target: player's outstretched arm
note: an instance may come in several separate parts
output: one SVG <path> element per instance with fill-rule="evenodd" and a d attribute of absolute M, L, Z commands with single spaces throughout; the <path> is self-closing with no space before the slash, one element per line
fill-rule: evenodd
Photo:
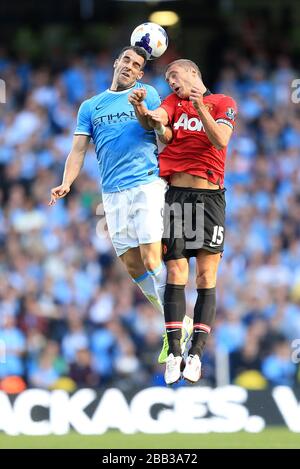
<path fill-rule="evenodd" d="M 153 111 L 147 111 L 146 115 L 148 118 L 148 123 L 155 131 L 159 139 L 163 144 L 167 144 L 171 142 L 173 137 L 173 132 L 171 127 L 166 125 L 168 120 L 167 112 L 163 108 L 159 108 Z"/>
<path fill-rule="evenodd" d="M 142 88 L 140 89 L 136 89 L 129 95 L 128 100 L 132 105 L 134 108 L 135 113 L 138 120 L 142 127 L 146 130 L 151 130 L 154 128 L 150 126 L 149 125 L 148 120 L 146 116 L 147 111 L 148 111 L 147 107 L 143 104 L 144 99 L 145 99 L 147 94 L 146 89 Z"/>
<path fill-rule="evenodd" d="M 62 184 L 58 186 L 51 189 L 51 198 L 48 205 L 54 205 L 57 199 L 65 197 L 69 192 L 72 184 L 78 176 L 84 161 L 85 155 L 89 145 L 90 137 L 85 135 L 74 135 L 73 141 L 72 148 L 66 160 Z"/>

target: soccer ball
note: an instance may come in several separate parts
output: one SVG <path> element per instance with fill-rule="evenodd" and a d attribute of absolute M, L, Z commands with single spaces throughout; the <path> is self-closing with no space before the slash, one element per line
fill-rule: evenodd
<path fill-rule="evenodd" d="M 146 52 L 147 56 L 147 60 L 152 60 L 160 57 L 166 50 L 168 46 L 168 37 L 166 32 L 160 25 L 151 22 L 147 22 L 140 25 L 135 28 L 131 35 L 130 42 L 132 46 L 138 46 L 144 48 Z"/>

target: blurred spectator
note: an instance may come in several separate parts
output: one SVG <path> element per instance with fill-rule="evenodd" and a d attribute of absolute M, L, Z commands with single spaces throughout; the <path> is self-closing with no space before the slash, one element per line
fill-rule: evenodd
<path fill-rule="evenodd" d="M 251 370 L 255 370 L 260 371 L 261 367 L 261 360 L 259 354 L 259 342 L 255 338 L 247 336 L 244 345 L 239 349 L 235 351 L 230 354 L 230 362 L 231 380 L 234 381 L 239 375 L 245 371 Z"/>
<path fill-rule="evenodd" d="M 71 379 L 75 382 L 78 387 L 94 387 L 98 386 L 101 382 L 99 379 L 99 375 L 95 373 L 92 369 L 91 364 L 91 355 L 89 349 L 79 349 L 76 353 L 76 360 L 70 364 L 70 368 L 69 375 Z"/>
<path fill-rule="evenodd" d="M 297 367 L 291 360 L 291 351 L 289 343 L 285 341 L 280 341 L 275 345 L 271 355 L 266 358 L 265 359 L 262 364 L 262 369 L 263 373 L 272 385 L 280 385 L 293 386 L 295 383 Z"/>
<path fill-rule="evenodd" d="M 62 341 L 62 349 L 63 355 L 68 364 L 75 361 L 77 351 L 81 349 L 88 348 L 89 343 L 87 334 L 82 320 L 79 316 L 75 308 L 70 311 L 68 319 L 68 331 L 64 337 Z"/>
<path fill-rule="evenodd" d="M 1 347 L 4 347 L 4 358 L 0 364 L 0 377 L 2 378 L 10 375 L 25 376 L 25 370 L 23 358 L 25 351 L 26 340 L 24 335 L 21 330 L 17 328 L 15 317 L 8 315 L 1 317 L 0 339 Z"/>
<path fill-rule="evenodd" d="M 55 369 L 53 362 L 52 357 L 47 355 L 44 351 L 40 357 L 38 362 L 36 365 L 29 373 L 28 379 L 31 386 L 36 387 L 47 389 L 51 389 L 59 377 L 59 373 Z"/>

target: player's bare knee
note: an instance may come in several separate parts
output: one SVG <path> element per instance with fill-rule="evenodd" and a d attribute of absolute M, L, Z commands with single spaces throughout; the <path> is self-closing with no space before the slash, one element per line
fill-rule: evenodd
<path fill-rule="evenodd" d="M 198 272 L 196 279 L 196 284 L 198 289 L 208 288 L 212 288 L 216 286 L 216 273 L 208 270 L 209 271 L 204 271 Z"/>
<path fill-rule="evenodd" d="M 152 256 L 147 256 L 142 259 L 146 270 L 149 271 L 153 271 L 158 268 L 161 264 L 161 262 L 162 262 L 160 257 L 153 256 L 151 255 Z"/>
<path fill-rule="evenodd" d="M 187 283 L 188 279 L 188 269 L 182 269 L 177 266 L 170 266 L 172 267 L 168 267 L 167 280 L 167 282 L 173 284 L 184 285 Z"/>

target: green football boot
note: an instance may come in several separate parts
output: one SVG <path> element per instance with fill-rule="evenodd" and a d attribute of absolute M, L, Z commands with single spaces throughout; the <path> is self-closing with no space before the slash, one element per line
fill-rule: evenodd
<path fill-rule="evenodd" d="M 193 319 L 186 315 L 183 320 L 182 335 L 180 343 L 181 343 L 181 351 L 183 355 L 186 347 L 192 335 L 193 331 Z M 168 344 L 168 340 L 167 333 L 165 332 L 162 337 L 163 337 L 163 345 L 160 353 L 158 359 L 158 364 L 162 364 L 166 363 L 167 358 L 169 354 L 168 353 L 169 348 Z"/>

